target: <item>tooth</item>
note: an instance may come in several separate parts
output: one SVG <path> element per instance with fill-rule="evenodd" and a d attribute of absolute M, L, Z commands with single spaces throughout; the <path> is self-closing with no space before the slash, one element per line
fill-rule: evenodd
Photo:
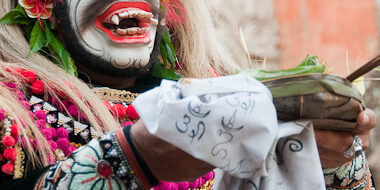
<path fill-rule="evenodd" d="M 125 11 L 121 13 L 120 12 L 119 17 L 124 18 L 128 18 L 129 13 Z"/>
<path fill-rule="evenodd" d="M 145 30 L 143 29 L 138 29 L 137 34 L 144 34 L 145 32 Z"/>
<path fill-rule="evenodd" d="M 127 29 L 122 29 L 118 28 L 117 31 L 118 34 L 121 35 L 126 35 L 127 33 Z"/>
<path fill-rule="evenodd" d="M 150 18 L 148 19 L 153 18 L 153 14 L 151 13 L 147 13 L 146 18 Z"/>
<path fill-rule="evenodd" d="M 128 30 L 128 34 L 131 35 L 136 34 L 138 30 L 139 29 L 135 27 L 133 28 L 129 28 Z"/>
<path fill-rule="evenodd" d="M 153 18 L 151 18 L 150 21 L 150 23 L 154 25 L 158 25 L 158 20 Z"/>
<path fill-rule="evenodd" d="M 113 15 L 115 16 L 112 16 L 111 20 L 115 25 L 119 25 L 119 16 L 117 15 Z"/>
<path fill-rule="evenodd" d="M 129 12 L 129 17 L 133 17 L 136 16 L 137 12 L 138 11 L 133 10 Z"/>

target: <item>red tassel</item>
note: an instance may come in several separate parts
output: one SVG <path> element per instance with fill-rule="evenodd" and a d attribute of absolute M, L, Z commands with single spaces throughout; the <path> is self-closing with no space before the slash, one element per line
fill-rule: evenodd
<path fill-rule="evenodd" d="M 31 90 L 32 94 L 37 95 L 43 95 L 44 93 L 44 83 L 40 80 L 36 80 L 38 81 L 33 82 L 31 88 Z"/>
<path fill-rule="evenodd" d="M 13 165 L 9 163 L 5 164 L 1 167 L 3 173 L 5 173 L 9 175 L 13 175 L 14 169 L 14 165 Z"/>
<path fill-rule="evenodd" d="M 15 140 L 12 136 L 8 135 L 7 135 L 2 138 L 2 142 L 5 147 L 13 147 L 15 144 Z"/>
<path fill-rule="evenodd" d="M 138 117 L 139 116 L 137 112 L 133 106 L 134 105 L 129 105 L 126 109 L 126 113 L 129 119 L 132 120 L 136 120 Z"/>
<path fill-rule="evenodd" d="M 31 84 L 37 80 L 37 77 L 34 71 L 28 70 L 23 70 L 25 71 L 21 71 L 23 72 L 21 73 L 25 80 L 28 84 Z"/>
<path fill-rule="evenodd" d="M 162 6 L 163 4 L 166 8 L 166 23 L 169 28 L 169 29 L 174 30 L 173 24 L 174 25 L 178 24 L 182 24 L 185 22 L 186 14 L 184 7 L 184 5 L 178 0 L 162 0 Z"/>
<path fill-rule="evenodd" d="M 13 161 L 15 160 L 17 156 L 17 152 L 15 148 L 7 148 L 9 149 L 5 149 L 3 154 L 4 158 L 8 160 Z"/>
<path fill-rule="evenodd" d="M 126 112 L 124 106 L 120 104 L 114 104 L 111 109 L 111 110 L 114 115 L 114 116 L 118 116 L 119 118 L 123 118 L 126 114 Z"/>

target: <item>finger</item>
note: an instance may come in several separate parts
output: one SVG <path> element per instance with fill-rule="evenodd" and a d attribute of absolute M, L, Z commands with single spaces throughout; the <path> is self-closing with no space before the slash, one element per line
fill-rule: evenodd
<path fill-rule="evenodd" d="M 320 159 L 323 160 L 329 161 L 342 164 L 346 163 L 354 159 L 354 156 L 350 157 L 351 158 L 346 158 L 343 153 L 333 151 L 320 147 L 318 147 L 318 151 L 320 156 Z"/>
<path fill-rule="evenodd" d="M 362 131 L 369 130 L 375 127 L 376 125 L 376 116 L 374 112 L 370 109 L 366 109 L 358 115 L 357 120 L 358 125 L 357 129 L 358 131 Z"/>
<path fill-rule="evenodd" d="M 318 146 L 323 148 L 337 152 L 343 153 L 344 152 L 351 146 L 353 141 L 353 137 L 351 133 L 347 132 L 341 132 L 326 130 L 315 130 L 315 134 L 317 143 Z"/>
<path fill-rule="evenodd" d="M 363 133 L 358 135 L 360 139 L 361 139 L 363 144 L 362 146 L 363 150 L 366 150 L 370 145 L 370 131 L 367 131 Z"/>
<path fill-rule="evenodd" d="M 347 163 L 348 162 L 341 163 L 343 162 L 329 160 L 321 159 L 321 164 L 323 169 L 332 168 L 336 168 L 342 166 L 342 165 Z"/>

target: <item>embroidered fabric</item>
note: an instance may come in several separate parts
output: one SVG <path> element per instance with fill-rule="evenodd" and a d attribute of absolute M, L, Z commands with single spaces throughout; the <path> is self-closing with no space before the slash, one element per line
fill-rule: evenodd
<path fill-rule="evenodd" d="M 341 166 L 337 168 L 328 169 L 324 169 L 324 176 L 326 184 L 326 188 L 329 190 L 333 190 L 337 189 L 342 190 L 342 189 L 349 190 L 374 190 L 373 184 L 371 179 L 371 175 L 368 164 L 366 158 L 365 153 L 363 153 L 350 162 Z"/>
<path fill-rule="evenodd" d="M 134 173 L 132 168 L 122 152 L 114 133 L 105 133 L 99 140 L 94 139 L 74 152 L 71 156 L 55 165 L 50 167 L 49 171 L 41 177 L 35 188 L 36 190 L 55 189 L 106 189 L 120 190 L 125 189 L 137 190 L 142 188 Z"/>

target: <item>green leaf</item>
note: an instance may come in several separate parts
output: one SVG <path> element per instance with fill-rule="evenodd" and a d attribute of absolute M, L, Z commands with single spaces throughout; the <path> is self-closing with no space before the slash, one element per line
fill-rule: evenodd
<path fill-rule="evenodd" d="M 16 11 L 22 14 L 25 18 L 29 18 L 26 13 L 24 8 L 19 4 L 17 4 L 16 8 L 11 11 Z"/>
<path fill-rule="evenodd" d="M 54 41 L 55 36 L 54 34 L 47 25 L 49 25 L 45 23 L 47 22 L 44 22 L 44 26 L 46 26 L 45 29 L 46 42 L 45 47 L 47 47 L 50 43 Z"/>
<path fill-rule="evenodd" d="M 45 33 L 42 29 L 40 24 L 37 19 L 37 21 L 35 21 L 35 23 L 31 33 L 30 40 L 30 50 L 33 54 L 34 53 L 40 50 L 44 47 L 46 46 L 46 38 Z"/>
<path fill-rule="evenodd" d="M 23 16 L 20 12 L 16 11 L 10 11 L 9 13 L 3 16 L 0 20 L 0 24 L 27 24 L 32 21 L 31 20 Z"/>
<path fill-rule="evenodd" d="M 167 68 L 167 59 L 168 61 L 166 49 L 164 45 L 165 44 L 160 44 L 160 48 L 161 56 L 163 60 L 164 63 L 163 64 L 164 67 Z"/>
<path fill-rule="evenodd" d="M 250 69 L 241 71 L 238 73 L 244 73 L 249 75 L 261 81 L 276 78 L 286 77 L 291 76 L 303 74 L 319 73 L 323 73 L 325 71 L 325 67 L 324 65 L 319 63 L 317 59 L 317 56 L 307 56 L 297 67 L 285 70 L 267 71 L 266 70 Z"/>
<path fill-rule="evenodd" d="M 166 28 L 162 34 L 161 37 L 161 43 L 165 48 L 167 56 L 167 58 L 172 67 L 172 69 L 175 69 L 177 60 L 174 47 L 171 41 L 171 36 L 168 28 Z"/>
<path fill-rule="evenodd" d="M 48 46 L 49 49 L 52 54 L 58 56 L 59 60 L 54 61 L 60 66 L 67 72 L 75 76 L 77 76 L 77 70 L 74 62 L 70 55 L 64 48 L 64 47 L 60 41 L 53 35 L 50 37 L 53 39 L 51 43 Z"/>
<path fill-rule="evenodd" d="M 26 35 L 27 33 L 27 38 L 30 39 L 31 38 L 31 34 L 34 26 L 36 24 L 33 22 L 28 23 L 30 24 L 25 25 L 24 29 L 25 28 Z"/>
<path fill-rule="evenodd" d="M 12 9 L 10 12 L 3 16 L 0 20 L 0 24 L 28 24 L 31 22 L 33 22 L 33 19 L 31 19 L 28 17 L 27 16 L 24 9 L 18 4 L 16 8 Z"/>
<path fill-rule="evenodd" d="M 315 66 L 319 64 L 318 60 L 318 56 L 309 56 L 309 55 L 296 67 L 309 66 Z"/>
<path fill-rule="evenodd" d="M 168 69 L 157 60 L 153 67 L 153 71 L 152 75 L 155 77 L 160 78 L 172 80 L 178 80 L 182 77 L 181 76 L 177 74 L 172 70 Z"/>

